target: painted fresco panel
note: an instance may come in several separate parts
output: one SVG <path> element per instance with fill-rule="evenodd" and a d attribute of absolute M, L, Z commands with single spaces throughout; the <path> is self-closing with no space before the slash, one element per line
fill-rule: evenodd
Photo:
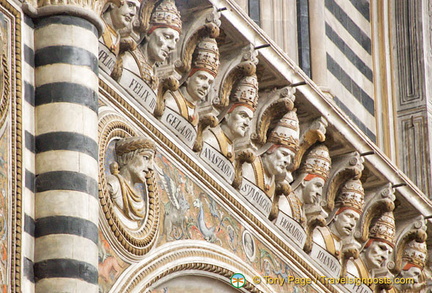
<path fill-rule="evenodd" d="M 284 279 L 283 285 L 272 285 L 272 289 L 278 292 L 317 292 L 311 285 L 302 286 L 287 282 L 290 275 L 300 279 L 300 274 L 291 266 L 280 259 L 254 235 L 252 231 L 246 230 L 238 220 L 229 212 L 219 205 L 212 195 L 208 193 L 196 183 L 192 177 L 185 173 L 165 156 L 159 152 L 155 159 L 155 168 L 157 186 L 162 206 L 161 212 L 162 216 L 158 239 L 154 249 L 167 243 L 185 240 L 191 240 L 204 241 L 215 244 L 238 256 L 242 259 L 256 271 L 262 282 L 266 282 L 265 276 Z M 107 239 L 100 232 L 99 245 L 99 283 L 101 292 L 108 292 L 130 264 L 119 257 Z M 185 292 L 177 288 L 183 285 L 169 283 L 166 287 L 158 287 L 150 292 Z"/>

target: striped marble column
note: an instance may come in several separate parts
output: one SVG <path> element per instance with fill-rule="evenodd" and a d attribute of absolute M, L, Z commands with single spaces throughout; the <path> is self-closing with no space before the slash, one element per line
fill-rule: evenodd
<path fill-rule="evenodd" d="M 45 17 L 35 21 L 35 75 L 36 157 L 35 248 L 34 271 L 37 292 L 98 292 L 98 198 L 97 180 L 98 176 L 97 114 L 98 98 L 98 62 L 97 58 L 98 42 L 98 32 L 94 25 L 83 18 L 65 15 Z"/>

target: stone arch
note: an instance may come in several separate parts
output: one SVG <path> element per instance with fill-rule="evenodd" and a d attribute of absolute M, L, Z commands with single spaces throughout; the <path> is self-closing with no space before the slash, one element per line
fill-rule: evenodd
<path fill-rule="evenodd" d="M 230 279 L 233 274 L 240 273 L 246 277 L 247 282 L 244 287 L 232 292 L 275 292 L 267 284 L 256 284 L 252 281 L 254 276 L 262 275 L 252 267 L 237 256 L 217 245 L 202 241 L 200 242 L 189 240 L 184 241 L 177 242 L 175 247 L 171 243 L 167 243 L 152 251 L 151 255 L 139 263 L 133 265 L 127 269 L 119 279 L 116 285 L 112 288 L 112 292 L 148 292 L 162 284 L 176 278 L 194 275 L 216 280 L 220 283 L 230 286 Z"/>

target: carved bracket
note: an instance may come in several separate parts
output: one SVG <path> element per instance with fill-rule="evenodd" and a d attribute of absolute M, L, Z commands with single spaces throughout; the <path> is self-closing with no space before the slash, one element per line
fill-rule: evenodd
<path fill-rule="evenodd" d="M 277 90 L 272 93 L 272 96 L 268 98 L 269 102 L 264 104 L 260 110 L 256 120 L 256 129 L 255 133 L 251 134 L 251 140 L 255 143 L 261 145 L 266 143 L 267 139 L 267 133 L 272 122 L 279 120 L 288 112 L 294 109 L 295 93 L 296 89 L 289 86 L 284 88 Z"/>
<path fill-rule="evenodd" d="M 212 114 L 208 114 L 201 117 L 200 117 L 197 130 L 197 136 L 193 147 L 193 151 L 198 152 L 202 151 L 203 143 L 203 131 L 208 127 L 215 127 L 219 122 L 217 117 Z"/>
<path fill-rule="evenodd" d="M 243 174 L 242 173 L 242 167 L 244 163 L 247 163 L 252 164 L 256 157 L 253 151 L 249 149 L 246 149 L 236 153 L 235 160 L 235 176 L 232 185 L 235 189 L 239 189 L 241 185 L 242 181 Z"/>
<path fill-rule="evenodd" d="M 394 202 L 395 199 L 394 190 L 390 182 L 368 196 L 365 201 L 365 206 L 362 214 L 358 223 L 359 231 L 356 231 L 355 236 L 361 243 L 366 242 L 369 238 L 369 228 L 372 221 L 375 217 L 384 213 L 393 211 L 395 207 Z"/>
<path fill-rule="evenodd" d="M 154 114 L 158 119 L 162 116 L 165 109 L 165 97 L 164 99 L 165 94 L 168 90 L 173 91 L 175 91 L 179 89 L 179 85 L 180 85 L 178 80 L 171 76 L 169 76 L 161 81 L 159 84 L 157 94 L 156 106 L 155 107 Z"/>
<path fill-rule="evenodd" d="M 300 144 L 299 149 L 295 156 L 294 160 L 294 164 L 291 168 L 291 172 L 295 171 L 299 167 L 302 160 L 303 156 L 308 149 L 314 144 L 318 141 L 320 142 L 324 142 L 326 137 L 325 136 L 326 130 L 328 123 L 326 119 L 321 117 L 312 122 L 302 134 L 300 138 Z"/>
<path fill-rule="evenodd" d="M 324 227 L 326 224 L 326 218 L 321 208 L 316 206 L 318 214 L 313 214 L 307 213 L 307 217 L 306 234 L 306 241 L 303 249 L 306 253 L 310 253 L 312 249 L 313 241 L 313 234 L 314 230 L 318 227 Z"/>
<path fill-rule="evenodd" d="M 393 262 L 394 266 L 389 268 L 393 274 L 397 274 L 401 271 L 402 267 L 402 258 L 404 253 L 405 247 L 408 243 L 412 241 L 416 241 L 422 243 L 426 241 L 427 235 L 426 231 L 427 227 L 424 217 L 421 215 L 413 219 L 407 221 L 405 225 L 402 226 L 402 228 L 398 229 L 396 239 L 395 251 L 393 254 Z"/>
<path fill-rule="evenodd" d="M 340 156 L 333 159 L 331 173 L 330 171 L 329 177 L 328 184 L 324 186 L 323 194 L 326 194 L 326 207 L 329 211 L 333 211 L 334 207 L 335 201 L 336 196 L 339 189 L 344 183 L 350 179 L 359 179 L 361 175 L 364 168 L 363 165 L 364 160 L 357 151 L 349 154 Z"/>

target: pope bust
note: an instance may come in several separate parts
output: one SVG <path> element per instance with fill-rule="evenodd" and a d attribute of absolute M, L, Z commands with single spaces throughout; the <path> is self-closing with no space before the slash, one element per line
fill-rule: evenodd
<path fill-rule="evenodd" d="M 134 186 L 139 183 L 146 184 L 146 176 L 149 171 L 153 169 L 153 161 L 155 153 L 155 145 L 150 139 L 143 137 L 130 137 L 121 139 L 117 142 L 115 148 L 116 162 L 111 164 L 111 174 L 107 177 L 109 193 L 118 215 L 125 223 L 132 227 L 137 225 L 136 223 L 142 221 L 146 215 L 146 202 L 141 194 Z"/>

